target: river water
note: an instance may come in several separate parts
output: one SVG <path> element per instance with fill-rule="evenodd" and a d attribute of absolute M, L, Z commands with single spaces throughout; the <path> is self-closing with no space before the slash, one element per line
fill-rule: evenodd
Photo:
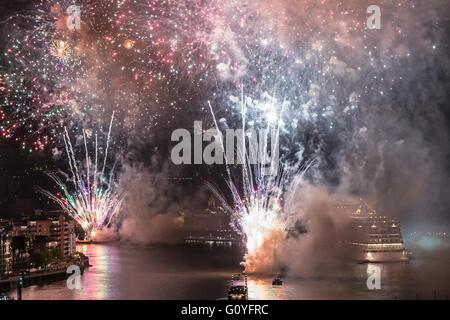
<path fill-rule="evenodd" d="M 28 287 L 23 290 L 23 298 L 27 300 L 36 299 L 176 299 L 225 299 L 230 282 L 231 275 L 241 271 L 239 264 L 242 254 L 238 248 L 196 247 L 168 247 L 160 246 L 140 247 L 98 244 L 80 245 L 78 250 L 89 256 L 91 265 L 85 272 L 81 279 L 81 289 L 69 290 L 65 280 L 45 285 Z M 368 269 L 372 265 L 366 264 L 347 263 L 345 267 L 320 277 L 286 277 L 283 286 L 275 287 L 271 286 L 272 276 L 249 276 L 248 285 L 250 299 L 414 299 L 433 299 L 436 293 L 437 298 L 446 299 L 450 296 L 450 255 L 436 254 L 432 256 L 422 256 L 407 263 L 394 263 L 378 265 L 381 269 L 381 290 L 371 290 L 367 288 Z"/>

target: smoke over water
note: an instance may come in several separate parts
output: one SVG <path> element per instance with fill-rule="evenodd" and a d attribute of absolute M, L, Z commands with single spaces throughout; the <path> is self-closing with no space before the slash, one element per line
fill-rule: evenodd
<path fill-rule="evenodd" d="M 167 171 L 163 170 L 160 175 L 151 174 L 148 170 L 141 166 L 125 166 L 120 181 L 120 186 L 125 190 L 127 195 L 124 202 L 123 212 L 124 216 L 119 231 L 120 241 L 135 244 L 177 244 L 183 241 L 183 236 L 182 231 L 177 223 L 178 214 L 181 210 L 172 194 L 176 191 L 176 187 L 171 186 L 165 178 Z"/>
<path fill-rule="evenodd" d="M 245 255 L 243 264 L 247 272 L 254 273 L 273 274 L 282 273 L 292 276 L 320 276 L 332 271 L 341 264 L 356 256 L 354 250 L 349 244 L 356 239 L 349 215 L 338 211 L 337 206 L 344 199 L 348 201 L 353 199 L 344 190 L 332 190 L 323 185 L 316 185 L 303 179 L 296 188 L 290 208 L 283 208 L 294 212 L 287 221 L 285 230 L 276 229 L 266 237 L 257 250 L 253 250 Z"/>

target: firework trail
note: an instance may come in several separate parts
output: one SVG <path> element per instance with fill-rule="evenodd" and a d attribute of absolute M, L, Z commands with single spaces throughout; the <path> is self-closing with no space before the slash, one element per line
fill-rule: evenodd
<path fill-rule="evenodd" d="M 64 177 L 69 178 L 71 185 L 66 184 L 60 174 L 48 173 L 48 176 L 57 184 L 62 192 L 54 193 L 39 187 L 39 191 L 57 203 L 63 210 L 77 221 L 90 238 L 94 238 L 97 231 L 110 227 L 112 221 L 120 212 L 123 196 L 117 189 L 114 179 L 115 162 L 108 174 L 106 167 L 112 126 L 114 114 L 112 115 L 107 138 L 107 143 L 103 162 L 98 158 L 98 141 L 97 134 L 95 134 L 95 153 L 93 163 L 88 151 L 88 144 L 86 132 L 83 129 L 83 137 L 85 152 L 85 162 L 83 168 L 78 164 L 69 134 L 65 130 L 64 140 L 65 148 L 68 158 L 68 163 L 70 170 L 70 175 L 63 174 Z"/>
<path fill-rule="evenodd" d="M 303 162 L 301 158 L 293 164 L 289 164 L 286 160 L 279 159 L 280 128 L 283 124 L 282 117 L 285 103 L 279 103 L 277 99 L 266 94 L 262 100 L 249 99 L 242 94 L 240 102 L 242 125 L 242 144 L 237 146 L 237 157 L 241 160 L 240 175 L 233 175 L 232 169 L 225 156 L 227 176 L 226 183 L 228 190 L 231 194 L 231 200 L 222 192 L 218 186 L 212 183 L 207 184 L 220 201 L 222 205 L 232 218 L 232 225 L 242 235 L 246 250 L 243 264 L 249 273 L 261 270 L 261 263 L 272 266 L 276 264 L 276 251 L 281 241 L 285 240 L 288 230 L 295 222 L 293 208 L 293 200 L 305 172 L 313 165 L 314 161 Z M 219 124 L 210 103 L 210 109 L 218 135 L 218 139 L 223 151 L 225 151 L 225 145 L 219 129 Z M 258 145 L 254 143 L 256 129 L 260 129 Z M 269 140 L 271 145 L 270 156 L 266 150 Z M 262 130 L 261 126 L 254 126 L 255 122 L 264 125 L 266 130 Z M 250 123 L 252 127 L 247 130 L 246 123 Z"/>

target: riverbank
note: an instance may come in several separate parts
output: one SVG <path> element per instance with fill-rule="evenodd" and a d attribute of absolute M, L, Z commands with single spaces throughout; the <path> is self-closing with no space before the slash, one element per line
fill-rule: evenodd
<path fill-rule="evenodd" d="M 67 276 L 66 269 L 58 269 L 60 270 L 32 273 L 23 275 L 23 287 L 27 287 L 33 285 L 38 285 L 47 284 L 65 279 Z M 14 276 L 4 279 L 0 280 L 0 291 L 7 291 L 12 289 L 16 289 L 19 282 L 20 276 Z"/>
<path fill-rule="evenodd" d="M 76 265 L 80 267 L 81 274 L 83 274 L 85 269 L 90 266 L 88 257 L 83 256 L 76 261 L 67 262 L 56 267 L 49 269 L 32 272 L 24 272 L 22 276 L 17 274 L 4 278 L 0 278 L 0 291 L 7 291 L 11 290 L 16 289 L 18 284 L 21 277 L 23 278 L 23 288 L 30 286 L 35 285 L 40 285 L 49 284 L 53 282 L 60 281 L 65 279 L 71 275 L 67 273 L 68 267 L 72 265 Z"/>

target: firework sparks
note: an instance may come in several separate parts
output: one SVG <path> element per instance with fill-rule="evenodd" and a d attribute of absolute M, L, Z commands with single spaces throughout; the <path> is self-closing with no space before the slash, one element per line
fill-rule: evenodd
<path fill-rule="evenodd" d="M 71 183 L 66 184 L 60 174 L 52 173 L 48 173 L 48 176 L 57 184 L 62 192 L 54 193 L 39 187 L 39 191 L 57 203 L 63 210 L 77 221 L 90 238 L 94 238 L 97 232 L 110 226 L 113 219 L 119 214 L 123 197 L 117 189 L 114 179 L 114 175 L 115 163 L 110 172 L 106 169 L 111 130 L 113 120 L 112 116 L 107 138 L 107 143 L 103 162 L 98 156 L 98 142 L 97 133 L 95 136 L 95 153 L 93 162 L 88 151 L 88 140 L 86 131 L 83 131 L 83 136 L 85 151 L 85 155 L 84 166 L 78 166 L 77 161 L 69 134 L 65 130 L 64 140 L 70 171 L 70 175 L 62 175 L 68 177 Z"/>
<path fill-rule="evenodd" d="M 269 138 L 275 140 L 272 146 L 270 156 L 265 151 L 260 156 L 259 160 L 256 164 L 251 161 L 251 155 L 255 153 L 250 143 L 248 152 L 246 148 L 246 139 L 242 139 L 241 158 L 243 163 L 240 170 L 239 178 L 233 175 L 230 165 L 226 162 L 227 178 L 226 184 L 233 197 L 230 202 L 215 184 L 208 183 L 209 187 L 219 199 L 226 210 L 232 217 L 232 224 L 243 237 L 246 250 L 244 265 L 248 272 L 254 272 L 262 268 L 259 264 L 261 259 L 267 260 L 263 263 L 273 266 L 276 262 L 275 258 L 277 242 L 286 238 L 291 221 L 292 211 L 292 200 L 303 175 L 313 163 L 301 164 L 301 159 L 291 166 L 286 161 L 279 166 L 279 157 L 275 155 L 278 149 L 284 104 L 279 104 L 275 98 L 265 94 L 263 100 L 258 101 L 242 97 L 240 105 L 243 133 L 247 135 L 246 130 L 246 123 L 255 124 L 255 123 L 264 124 L 273 131 L 265 130 L 263 138 L 258 142 L 266 148 Z M 219 130 L 218 123 L 210 104 L 210 108 L 217 130 Z M 219 136 L 222 148 L 225 148 L 223 140 Z"/>
<path fill-rule="evenodd" d="M 0 96 L 0 106 L 5 116 L 0 119 L 0 132 L 4 138 L 14 138 L 21 142 L 23 148 L 30 151 L 40 151 L 50 144 L 59 144 L 55 139 L 64 127 L 78 131 L 86 123 L 95 124 L 98 115 L 112 107 L 118 112 L 118 121 L 123 121 L 123 128 L 134 129 L 139 126 L 149 131 L 166 109 L 179 110 L 193 101 L 192 95 L 173 94 L 170 90 L 180 84 L 189 86 L 194 91 L 208 87 L 217 80 L 224 85 L 240 83 L 262 86 L 271 79 L 280 82 L 287 82 L 277 76 L 292 57 L 292 50 L 281 49 L 275 40 L 267 41 L 274 30 L 269 20 L 260 16 L 252 5 L 241 5 L 240 1 L 211 1 L 207 5 L 201 0 L 167 1 L 144 0 L 111 2 L 106 0 L 96 1 L 84 0 L 79 2 L 82 12 L 81 28 L 76 30 L 68 30 L 65 9 L 74 2 L 68 0 L 60 1 L 41 1 L 32 11 L 18 14 L 9 18 L 6 23 L 3 55 L 4 67 L 1 71 L 3 89 Z M 274 60 L 278 53 L 285 62 Z"/>
<path fill-rule="evenodd" d="M 351 115 L 359 109 L 362 100 L 372 92 L 384 99 L 396 83 L 401 82 L 400 67 L 394 72 L 397 76 L 386 76 L 384 72 L 409 60 L 408 44 L 404 44 L 404 32 L 398 29 L 384 54 L 377 56 L 374 35 L 363 28 L 365 8 L 353 1 L 345 3 L 329 1 L 321 6 L 311 0 L 270 2 L 266 1 L 140 0 L 127 1 L 91 0 L 76 1 L 83 10 L 80 29 L 68 30 L 65 10 L 74 3 L 70 0 L 41 0 L 37 7 L 7 19 L 1 57 L 0 86 L 0 133 L 3 137 L 17 139 L 26 150 L 43 150 L 48 144 L 59 143 L 55 139 L 64 127 L 77 129 L 87 122 L 95 122 L 97 115 L 112 108 L 118 112 L 118 119 L 126 129 L 140 129 L 144 136 L 157 124 L 172 125 L 174 117 L 163 118 L 166 111 L 178 111 L 198 102 L 195 95 L 199 92 L 208 92 L 208 99 L 219 99 L 242 83 L 252 91 L 250 95 L 256 95 L 268 88 L 275 88 L 299 108 L 299 119 L 325 125 L 328 131 L 334 130 L 339 123 L 338 113 Z M 367 83 L 369 73 L 377 85 Z M 405 7 L 413 5 L 401 0 Z"/>

